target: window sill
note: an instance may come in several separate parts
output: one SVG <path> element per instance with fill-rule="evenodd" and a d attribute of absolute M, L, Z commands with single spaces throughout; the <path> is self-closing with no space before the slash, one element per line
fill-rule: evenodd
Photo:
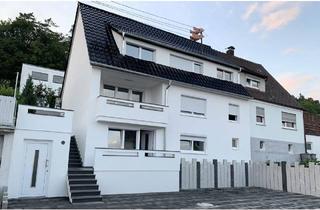
<path fill-rule="evenodd" d="M 202 152 L 192 151 L 181 150 L 181 152 L 180 150 L 181 154 L 185 154 L 196 155 L 207 155 L 207 153 L 206 152 Z"/>
<path fill-rule="evenodd" d="M 240 149 L 237 147 L 232 147 L 232 150 L 238 151 Z"/>
<path fill-rule="evenodd" d="M 184 113 L 180 113 L 180 116 L 192 117 L 197 118 L 203 119 L 207 119 L 206 116 L 196 115 Z"/>
<path fill-rule="evenodd" d="M 239 123 L 238 119 L 237 121 L 229 120 L 228 120 L 230 123 Z"/>
<path fill-rule="evenodd" d="M 282 129 L 294 131 L 297 131 L 297 128 L 283 127 L 282 128 Z"/>
<path fill-rule="evenodd" d="M 261 126 L 267 126 L 265 125 L 267 124 L 263 123 L 256 122 L 256 125 Z"/>

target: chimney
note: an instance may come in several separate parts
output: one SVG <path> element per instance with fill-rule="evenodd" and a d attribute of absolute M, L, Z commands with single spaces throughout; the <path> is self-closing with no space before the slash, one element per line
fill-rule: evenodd
<path fill-rule="evenodd" d="M 235 47 L 231 46 L 227 47 L 229 48 L 225 48 L 227 49 L 226 53 L 229 55 L 235 56 L 234 55 L 234 53 Z"/>

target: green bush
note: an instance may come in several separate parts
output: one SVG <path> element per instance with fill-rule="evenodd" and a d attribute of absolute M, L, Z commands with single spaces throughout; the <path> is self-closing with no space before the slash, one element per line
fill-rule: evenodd
<path fill-rule="evenodd" d="M 14 88 L 10 86 L 10 82 L 5 80 L 1 80 L 3 81 L 0 81 L 0 95 L 7 96 L 14 96 Z"/>

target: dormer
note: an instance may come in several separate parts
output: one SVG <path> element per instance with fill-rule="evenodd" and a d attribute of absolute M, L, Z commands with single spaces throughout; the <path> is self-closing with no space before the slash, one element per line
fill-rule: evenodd
<path fill-rule="evenodd" d="M 249 88 L 257 90 L 264 92 L 265 92 L 265 78 L 260 77 L 247 73 L 242 72 L 240 75 L 240 80 L 242 85 Z"/>

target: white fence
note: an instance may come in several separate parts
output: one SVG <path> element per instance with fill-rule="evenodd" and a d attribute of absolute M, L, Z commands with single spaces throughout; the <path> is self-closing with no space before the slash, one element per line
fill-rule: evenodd
<path fill-rule="evenodd" d="M 217 160 L 209 161 L 205 159 L 199 162 L 195 159 L 188 161 L 181 159 L 180 182 L 180 188 L 183 190 L 205 188 L 217 188 L 240 187 L 260 187 L 275 190 L 311 195 L 320 197 L 320 165 L 315 165 L 311 163 L 306 167 L 297 163 L 291 166 L 285 162 L 277 163 L 251 162 L 246 163 L 243 161 L 239 162 L 233 161 L 231 163 L 226 161 L 218 162 Z"/>
<path fill-rule="evenodd" d="M 0 95 L 0 126 L 12 127 L 14 125 L 14 121 L 15 105 L 16 102 L 14 97 L 4 96 Z"/>

